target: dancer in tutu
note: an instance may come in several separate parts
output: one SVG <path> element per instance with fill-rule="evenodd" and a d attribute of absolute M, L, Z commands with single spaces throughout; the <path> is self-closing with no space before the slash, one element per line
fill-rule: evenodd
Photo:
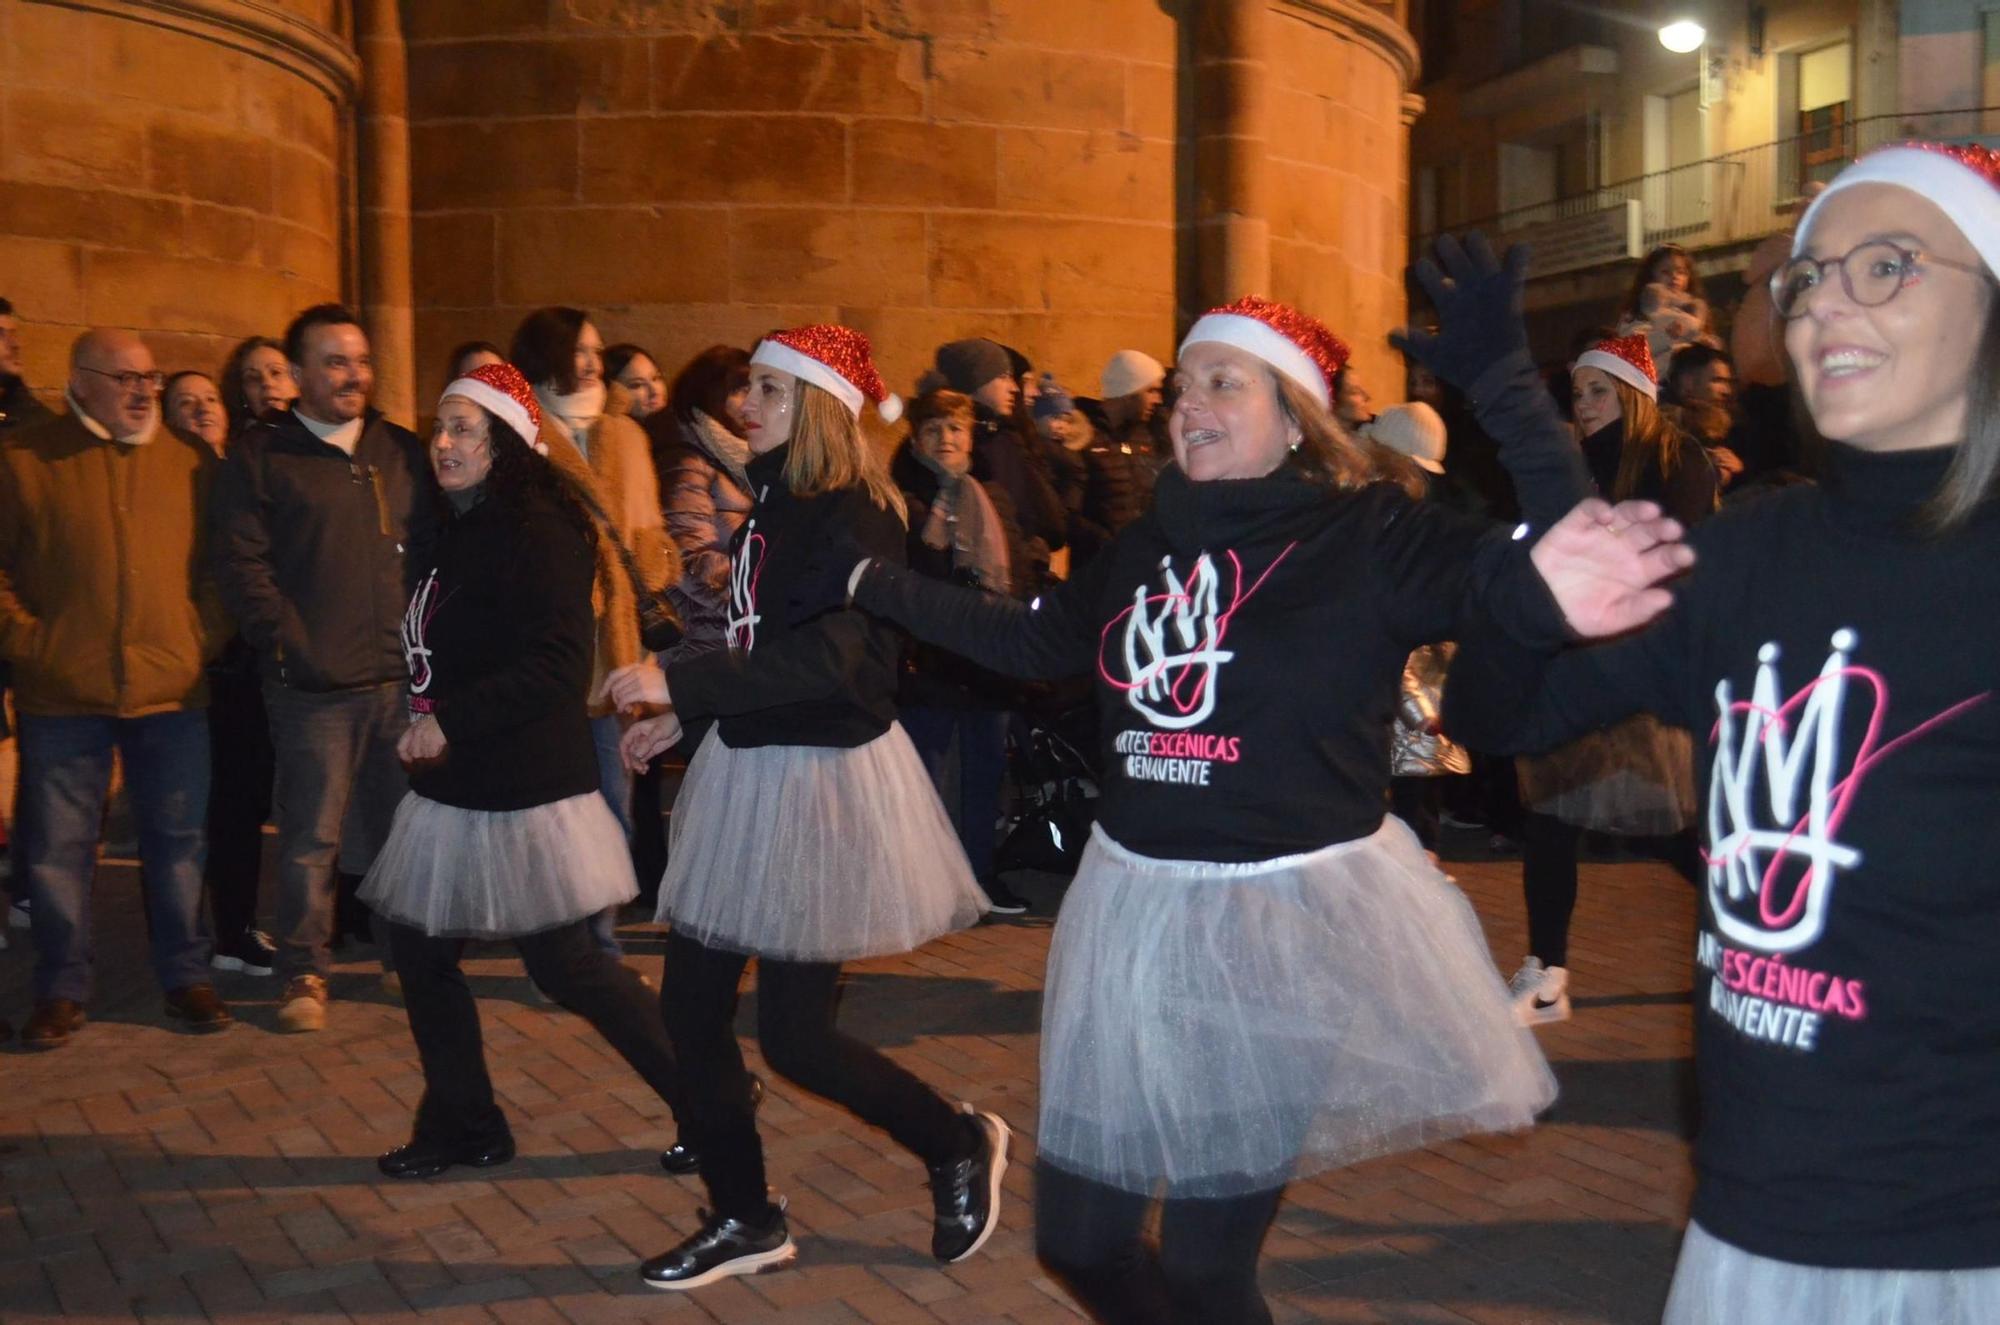
<path fill-rule="evenodd" d="M 1105 746 L 1100 818 L 1063 908 L 1049 958 L 1042 1033 L 1037 1229 L 1039 1255 L 1104 1322 L 1269 1321 L 1255 1281 L 1259 1249 L 1287 1181 L 1315 1171 L 1473 1131 L 1523 1128 L 1554 1098 L 1554 1083 L 1529 1034 L 1517 1026 L 1473 912 L 1399 820 L 1384 817 L 1389 725 L 1405 660 L 1414 647 L 1444 638 L 1481 601 L 1533 643 L 1620 630 L 1660 610 L 1666 592 L 1644 587 L 1676 565 L 1675 527 L 1645 508 L 1588 504 L 1530 546 L 1378 481 L 1377 462 L 1333 421 L 1331 383 L 1348 350 L 1324 325 L 1284 305 L 1249 298 L 1201 317 L 1181 346 L 1171 427 L 1175 464 L 1160 475 L 1151 511 L 1123 531 L 1079 577 L 1027 607 L 923 579 L 875 557 L 853 568 L 854 602 L 996 670 L 1043 678 L 1094 670 Z M 1438 283 L 1447 334 L 1483 320 L 1458 300 L 1517 299 L 1520 261 L 1503 272 L 1461 263 L 1456 294 Z M 1520 464 L 1531 511 L 1583 493 L 1565 447 L 1550 445 Z M 1165 1194 L 1157 1254 L 1141 1241 L 1155 1194 Z"/>
<path fill-rule="evenodd" d="M 1447 696 L 1447 727 L 1482 749 L 1536 751 L 1643 710 L 1703 738 L 1696 783 L 1705 809 L 1706 867 L 1693 983 L 1701 1115 L 1692 1216 L 1665 1316 L 1670 1325 L 1783 1320 L 1829 1325 L 1963 1325 L 2000 1320 L 2000 1000 L 1992 975 L 2000 894 L 1999 638 L 1991 605 L 2000 600 L 2000 399 L 1994 385 L 2000 366 L 2000 157 L 1985 148 L 1910 144 L 1880 150 L 1849 166 L 1809 208 L 1770 287 L 1796 381 L 1824 445 L 1819 486 L 1792 486 L 1722 512 L 1693 536 L 1701 559 L 1670 613 L 1633 639 L 1550 658 L 1485 629 L 1466 635 Z"/>
<path fill-rule="evenodd" d="M 672 663 L 665 672 L 646 664 L 614 672 L 608 688 L 621 707 L 672 703 L 675 712 L 636 723 L 626 737 L 626 752 L 640 766 L 679 738 L 681 722 L 708 724 L 677 801 L 658 918 L 671 923 L 660 1002 L 688 1083 L 690 1130 L 713 1207 L 699 1232 L 642 1267 L 646 1283 L 683 1290 L 785 1261 L 795 1255 L 782 1208 L 769 1201 L 749 1079 L 732 1030 L 739 980 L 750 958 L 759 958 L 759 1043 L 775 1072 L 880 1127 L 927 1164 L 935 1207 L 933 1254 L 946 1263 L 972 1255 L 995 1228 L 1009 1133 L 999 1116 L 954 1106 L 922 1082 L 835 1025 L 841 962 L 908 951 L 978 920 L 987 905 L 922 764 L 895 716 L 899 633 L 853 610 L 814 610 L 798 592 L 825 545 L 857 545 L 899 565 L 904 560 L 903 500 L 857 427 L 864 399 L 893 422 L 901 403 L 883 389 L 865 337 L 843 326 L 814 326 L 773 334 L 755 349 L 743 415 L 755 509 L 733 540 L 729 648 Z"/>
<path fill-rule="evenodd" d="M 431 447 L 432 464 L 451 514 L 404 622 L 413 722 L 398 745 L 412 782 L 360 895 L 386 925 L 427 1084 L 410 1142 L 380 1157 L 389 1177 L 428 1177 L 459 1163 L 480 1168 L 510 1160 L 515 1148 L 486 1071 L 477 1008 L 459 963 L 467 938 L 512 938 L 537 986 L 590 1022 L 670 1106 L 677 1086 L 672 1051 L 650 989 L 591 938 L 590 917 L 637 894 L 622 833 L 602 795 L 586 705 L 595 632 L 591 600 L 595 537 L 589 517 L 534 445 L 541 419 L 532 389 L 516 369 L 501 363 L 479 367 L 446 387 Z"/>

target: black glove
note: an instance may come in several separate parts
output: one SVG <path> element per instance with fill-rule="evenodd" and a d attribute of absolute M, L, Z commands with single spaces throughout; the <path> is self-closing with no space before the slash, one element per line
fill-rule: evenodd
<path fill-rule="evenodd" d="M 1529 345 L 1523 315 L 1523 288 L 1530 250 L 1520 243 L 1509 248 L 1503 262 L 1497 259 L 1482 232 L 1470 232 L 1463 245 L 1451 235 L 1440 236 L 1434 243 L 1435 260 L 1422 258 L 1410 269 L 1438 313 L 1440 325 L 1436 333 L 1409 328 L 1390 334 L 1391 343 L 1443 381 L 1468 392 L 1491 367 L 1517 356 L 1526 361 Z"/>

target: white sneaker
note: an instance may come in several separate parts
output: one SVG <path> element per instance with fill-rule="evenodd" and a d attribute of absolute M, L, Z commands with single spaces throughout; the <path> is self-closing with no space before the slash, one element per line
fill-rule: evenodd
<path fill-rule="evenodd" d="M 1526 1027 L 1570 1020 L 1572 1012 L 1568 990 L 1569 980 L 1567 969 L 1560 966 L 1545 967 L 1539 958 L 1528 956 L 1508 984 L 1517 1022 Z"/>

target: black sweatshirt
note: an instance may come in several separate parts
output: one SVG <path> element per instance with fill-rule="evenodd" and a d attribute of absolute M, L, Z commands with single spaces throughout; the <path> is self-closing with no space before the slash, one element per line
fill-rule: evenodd
<path fill-rule="evenodd" d="M 448 741 L 444 759 L 411 773 L 411 788 L 428 799 L 472 810 L 503 811 L 527 808 L 598 790 L 599 773 L 586 705 L 596 636 L 591 598 L 596 562 L 589 535 L 546 494 L 528 491 L 515 502 L 488 498 L 449 519 L 407 610 L 403 628 L 413 712 L 434 714 Z"/>
<path fill-rule="evenodd" d="M 1404 662 L 1413 646 L 1451 637 L 1467 604 L 1486 593 L 1505 596 L 1503 615 L 1535 641 L 1561 640 L 1561 616 L 1527 559 L 1527 544 L 1382 484 L 1340 494 L 1285 468 L 1263 479 L 1190 483 L 1173 467 L 1160 475 L 1152 510 L 1127 527 L 1082 573 L 1028 606 L 877 565 L 863 578 L 856 602 L 1001 673 L 1051 679 L 1094 670 L 1102 733 L 1100 821 L 1114 840 L 1146 856 L 1209 861 L 1258 861 L 1365 836 L 1380 826 L 1388 777 L 1388 738 Z"/>
<path fill-rule="evenodd" d="M 721 738 L 732 748 L 772 745 L 857 747 L 882 735 L 896 718 L 895 694 L 903 638 L 895 629 L 850 608 L 827 609 L 818 601 L 827 549 L 842 548 L 903 565 L 905 529 L 900 519 L 857 485 L 808 497 L 793 493 L 784 479 L 789 444 L 752 458 L 746 468 L 756 505 L 732 540 L 728 647 L 674 663 L 665 669 L 675 711 L 688 725 L 718 719 Z"/>
<path fill-rule="evenodd" d="M 1961 531 L 1930 540 L 1913 533 L 1912 516 L 1942 479 L 1950 450 L 1875 456 L 1833 445 L 1826 488 L 1792 487 L 1728 508 L 1692 535 L 1700 557 L 1670 614 L 1628 641 L 1548 658 L 1484 623 L 1464 637 L 1447 692 L 1446 725 L 1455 737 L 1490 752 L 1543 750 L 1642 710 L 1697 733 L 1708 867 L 1695 959 L 1697 1070 L 1704 1103 L 1693 1214 L 1712 1234 L 1756 1254 L 1806 1264 L 1882 1268 L 2000 1266 L 2000 999 L 1991 978 L 2000 941 L 2000 706 L 1990 698 L 2000 674 L 2000 511 L 1989 504 Z"/>
<path fill-rule="evenodd" d="M 399 632 L 405 606 L 437 523 L 437 492 L 424 446 L 414 435 L 371 410 L 352 457 L 317 437 L 287 410 L 248 426 L 230 446 L 215 481 L 210 503 L 211 535 L 217 585 L 225 607 L 262 661 L 267 675 L 296 690 L 322 692 L 393 682 L 405 674 Z"/>

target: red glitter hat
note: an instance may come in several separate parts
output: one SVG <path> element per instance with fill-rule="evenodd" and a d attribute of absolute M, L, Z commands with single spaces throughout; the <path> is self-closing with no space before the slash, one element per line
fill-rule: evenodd
<path fill-rule="evenodd" d="M 1253 354 L 1312 393 L 1322 406 L 1331 408 L 1333 379 L 1350 358 L 1350 348 L 1322 322 L 1283 303 L 1248 295 L 1228 305 L 1209 310 L 1191 328 L 1181 344 L 1181 352 L 1196 343 L 1223 343 Z"/>
<path fill-rule="evenodd" d="M 887 390 L 874 363 L 869 338 L 857 330 L 838 324 L 819 324 L 774 332 L 758 344 L 750 362 L 775 367 L 811 382 L 839 398 L 858 419 L 865 399 L 874 402 L 882 420 L 893 423 L 903 415 L 902 398 Z"/>
<path fill-rule="evenodd" d="M 449 383 L 440 399 L 459 396 L 481 406 L 502 420 L 538 453 L 546 455 L 546 446 L 539 440 L 541 411 L 533 390 L 520 371 L 509 362 L 482 365 Z"/>
<path fill-rule="evenodd" d="M 1573 364 L 1571 371 L 1586 367 L 1597 368 L 1624 382 L 1651 399 L 1657 400 L 1658 388 L 1657 373 L 1646 335 L 1641 332 L 1626 336 L 1600 341 L 1584 352 Z"/>
<path fill-rule="evenodd" d="M 1802 255 L 1812 222 L 1830 196 L 1845 188 L 1866 183 L 1890 184 L 1907 189 L 1936 205 L 1970 242 L 1990 272 L 2000 276 L 2000 152 L 1980 145 L 1914 141 L 1877 148 L 1843 170 L 1810 204 L 1796 229 L 1792 256 Z"/>

